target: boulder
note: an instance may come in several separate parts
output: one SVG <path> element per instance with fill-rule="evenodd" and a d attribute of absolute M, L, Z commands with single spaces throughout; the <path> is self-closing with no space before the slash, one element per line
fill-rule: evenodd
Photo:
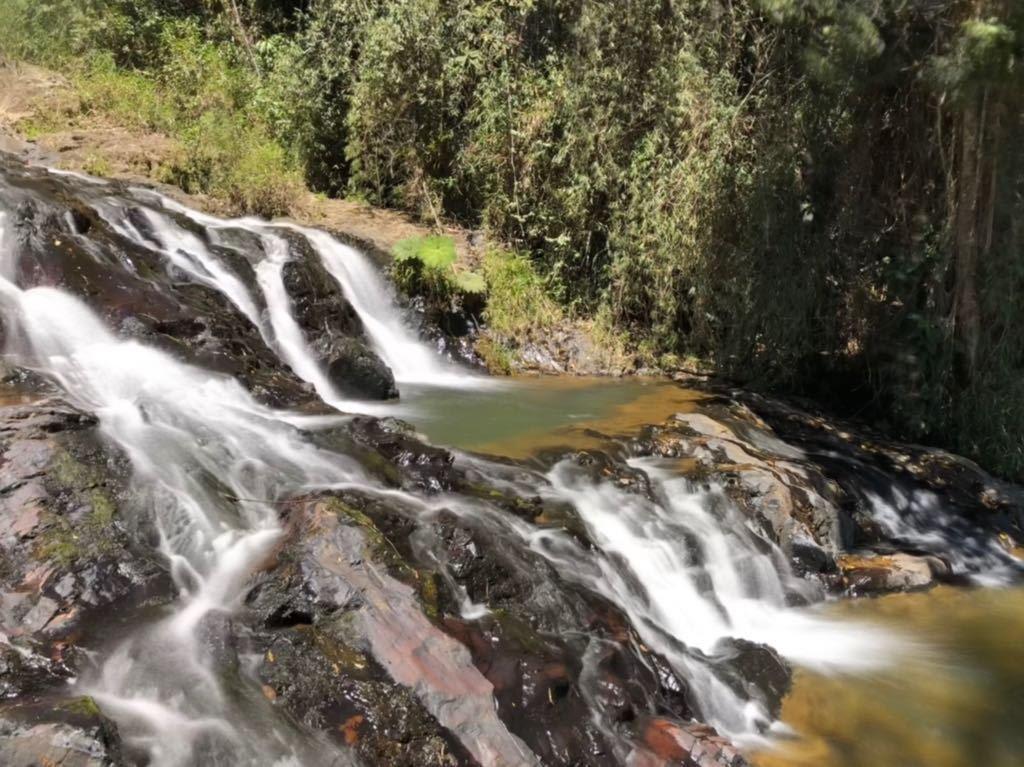
<path fill-rule="evenodd" d="M 341 392 L 354 397 L 381 400 L 396 399 L 399 394 L 393 373 L 377 354 L 371 350 L 362 342 L 352 338 L 338 338 L 333 341 L 324 356 L 327 360 L 327 373 L 330 380 Z"/>
<path fill-rule="evenodd" d="M 28 726 L 17 726 L 0 720 L 0 762 L 7 767 L 38 767 L 42 765 L 59 765 L 63 767 L 111 767 L 124 764 L 119 752 L 111 748 L 104 738 L 101 728 L 75 727 L 67 724 L 47 723 Z"/>
<path fill-rule="evenodd" d="M 845 588 L 850 595 L 871 594 L 922 589 L 933 585 L 937 577 L 948 575 L 951 570 L 944 561 L 934 556 L 918 555 L 899 552 L 885 555 L 875 553 L 845 554 L 840 556 L 838 562 Z"/>
<path fill-rule="evenodd" d="M 60 703 L 50 708 L 12 706 L 8 705 L 0 709 L 0 763 L 7 767 L 127 767 L 129 763 L 123 756 L 120 736 L 116 724 L 103 716 L 91 698 L 83 697 Z"/>
<path fill-rule="evenodd" d="M 790 690 L 792 679 L 792 672 L 788 664 L 771 647 L 742 639 L 730 638 L 719 642 L 711 661 L 718 672 L 718 676 L 744 698 L 760 701 L 771 718 L 777 718 L 781 710 L 783 699 Z"/>

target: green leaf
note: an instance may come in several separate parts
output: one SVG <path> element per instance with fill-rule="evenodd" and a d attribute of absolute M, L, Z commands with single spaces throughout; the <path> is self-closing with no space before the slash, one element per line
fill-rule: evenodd
<path fill-rule="evenodd" d="M 451 266 L 456 258 L 456 254 L 454 241 L 450 236 L 413 237 L 401 240 L 393 248 L 393 253 L 396 261 L 404 261 L 419 260 L 426 267 L 436 269 L 445 269 Z"/>
<path fill-rule="evenodd" d="M 454 282 L 456 286 L 462 293 L 469 294 L 482 294 L 486 292 L 487 287 L 486 282 L 480 274 L 470 271 L 461 271 L 454 274 Z"/>

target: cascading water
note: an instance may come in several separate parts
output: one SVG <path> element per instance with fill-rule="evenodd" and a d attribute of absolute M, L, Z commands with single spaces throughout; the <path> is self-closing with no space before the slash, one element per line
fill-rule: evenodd
<path fill-rule="evenodd" d="M 240 227 L 262 232 L 278 227 L 295 231 L 303 235 L 319 255 L 325 267 L 337 282 L 346 298 L 360 317 L 375 350 L 391 368 L 398 382 L 459 388 L 487 386 L 486 380 L 455 368 L 444 360 L 433 350 L 416 338 L 403 321 L 392 294 L 379 272 L 365 255 L 325 232 L 285 222 L 270 223 L 252 218 L 224 221 L 192 210 L 167 197 L 144 190 L 135 190 L 144 197 L 154 199 L 167 209 L 188 217 L 197 223 L 213 228 Z"/>
<path fill-rule="evenodd" d="M 594 551 L 584 550 L 574 539 L 557 530 L 540 529 L 488 509 L 449 499 L 449 506 L 468 516 L 486 515 L 557 566 L 558 572 L 608 599 L 626 614 L 644 642 L 664 656 L 695 690 L 702 717 L 739 742 L 764 742 L 761 737 L 772 721 L 758 697 L 745 695 L 723 682 L 713 664 L 714 656 L 729 639 L 743 639 L 773 647 L 789 660 L 826 673 L 857 673 L 879 668 L 895 661 L 910 648 L 906 640 L 868 625 L 854 630 L 789 606 L 791 596 L 801 603 L 822 598 L 813 585 L 792 576 L 779 548 L 759 538 L 719 488 L 697 489 L 650 458 L 631 461 L 651 482 L 654 499 L 617 487 L 612 481 L 596 482 L 571 461 L 559 462 L 544 478 L 529 474 L 503 480 L 497 470 L 470 458 L 481 471 L 491 471 L 490 481 L 524 496 L 539 491 L 549 499 L 571 504 L 585 525 Z"/>
<path fill-rule="evenodd" d="M 135 342 L 118 340 L 82 302 L 52 287 L 21 290 L 4 277 L 0 282 L 5 317 L 18 329 L 17 361 L 54 379 L 72 402 L 99 417 L 104 431 L 131 459 L 140 493 L 139 501 L 181 594 L 173 613 L 139 632 L 113 652 L 94 679 L 83 679 L 83 686 L 119 721 L 132 745 L 147 752 L 155 765 L 246 763 L 347 764 L 339 754 L 324 755 L 279 725 L 264 731 L 272 718 L 258 698 L 229 702 L 216 679 L 199 635 L 208 617 L 228 614 L 243 595 L 246 580 L 280 535 L 275 499 L 308 486 L 362 477 L 360 468 L 344 456 L 322 453 L 306 443 L 285 416 L 258 405 L 236 382 L 181 364 L 165 354 Z M 9 276 L 11 248 L 3 248 Z"/>
<path fill-rule="evenodd" d="M 436 353 L 414 338 L 393 307 L 393 301 L 379 273 L 362 254 L 321 231 L 295 227 L 305 235 L 320 255 L 326 267 L 341 287 L 347 299 L 359 314 L 376 350 L 392 369 L 398 382 L 453 387 L 479 386 L 483 383 L 479 378 L 459 372 L 440 360 Z"/>
<path fill-rule="evenodd" d="M 140 341 L 121 339 L 82 300 L 56 288 L 18 286 L 17 252 L 0 213 L 0 291 L 10 356 L 55 382 L 70 401 L 99 418 L 104 433 L 129 456 L 134 470 L 139 525 L 167 562 L 179 595 L 174 607 L 132 633 L 79 682 L 119 724 L 133 748 L 156 765 L 336 765 L 351 763 L 353 755 L 280 718 L 251 679 L 225 687 L 213 649 L 244 598 L 253 572 L 281 539 L 280 502 L 323 488 L 356 490 L 401 508 L 419 526 L 447 512 L 486 527 L 509 546 L 524 545 L 553 565 L 558 577 L 598 595 L 626 615 L 645 646 L 667 660 L 689 684 L 698 715 L 735 739 L 754 738 L 772 724 L 760 699 L 730 684 L 718 670 L 716 653 L 733 638 L 770 645 L 795 662 L 822 670 L 859 671 L 897 656 L 903 644 L 875 629 L 855 632 L 788 605 L 820 598 L 809 583 L 792 577 L 781 551 L 758 534 L 719 489 L 696 488 L 650 459 L 630 462 L 650 482 L 650 497 L 589 476 L 568 460 L 544 475 L 460 454 L 458 461 L 484 477 L 491 488 L 571 506 L 586 530 L 589 546 L 561 530 L 531 523 L 486 500 L 451 494 L 430 496 L 386 487 L 348 455 L 320 447 L 305 430 L 325 425 L 325 417 L 303 416 L 262 405 L 236 380 L 183 362 Z M 147 192 L 128 202 L 91 182 L 82 194 L 122 238 L 161 255 L 189 281 L 216 290 L 298 377 L 313 385 L 322 400 L 343 410 L 367 409 L 364 403 L 347 402 L 337 394 L 295 319 L 281 270 L 293 255 L 283 234 L 289 228 L 307 239 L 358 314 L 372 343 L 400 381 L 477 387 L 481 379 L 462 375 L 406 330 L 382 279 L 362 255 L 319 231 L 249 219 L 226 221 L 209 217 Z M 536 761 L 490 712 L 493 722 L 478 711 L 462 742 L 484 764 L 530 764 Z M 206 242 L 250 259 L 256 280 L 249 286 Z M 465 716 L 451 717 L 453 701 L 420 690 L 438 721 L 466 724 Z M 459 592 L 463 620 L 474 622 L 489 612 Z M 596 676 L 591 650 L 607 640 L 593 638 L 584 663 L 584 679 Z M 203 228 L 206 239 L 176 223 L 167 210 Z M 609 739 L 617 738 L 614 722 L 596 712 Z M 165 211 L 139 204 L 157 199 Z M 445 557 L 430 556 L 442 568 Z"/>

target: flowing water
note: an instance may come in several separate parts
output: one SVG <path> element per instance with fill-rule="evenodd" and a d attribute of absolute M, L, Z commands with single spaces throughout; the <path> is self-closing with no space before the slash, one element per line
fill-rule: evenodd
<path fill-rule="evenodd" d="M 1021 705 L 1024 700 L 1024 591 L 1018 589 L 960 590 L 943 587 L 928 593 L 892 595 L 880 599 L 834 605 L 829 614 L 842 621 L 870 621 L 916 638 L 918 650 L 898 666 L 855 677 L 827 677 L 806 669 L 797 672 L 794 690 L 783 708 L 782 717 L 795 735 L 776 749 L 756 756 L 757 767 L 874 767 L 878 765 L 902 765 L 927 767 L 1012 766 L 1022 764 L 1024 732 L 1021 727 Z"/>
<path fill-rule="evenodd" d="M 48 378 L 78 407 L 97 416 L 104 432 L 131 460 L 138 492 L 137 527 L 163 556 L 179 593 L 173 609 L 135 627 L 130 635 L 105 650 L 95 669 L 77 682 L 117 722 L 131 747 L 155 765 L 309 765 L 354 763 L 353 753 L 280 716 L 246 675 L 225 680 L 212 639 L 242 604 L 252 575 L 281 539 L 280 502 L 317 489 L 347 487 L 383 497 L 419 516 L 447 511 L 487 526 L 500 538 L 542 556 L 566 582 L 604 599 L 625 614 L 644 646 L 661 655 L 689 683 L 698 716 L 739 742 L 757 744 L 779 728 L 758 696 L 726 683 L 715 660 L 723 642 L 738 639 L 767 644 L 803 670 L 783 718 L 819 737 L 806 710 L 815 684 L 835 684 L 833 674 L 880 674 L 919 647 L 899 631 L 806 605 L 822 601 L 821 588 L 792 574 L 785 556 L 737 509 L 723 488 L 680 477 L 677 463 L 632 457 L 627 466 L 650 485 L 651 495 L 636 494 L 565 459 L 537 470 L 457 451 L 455 461 L 504 491 L 571 507 L 586 533 L 587 545 L 561 527 L 530 523 L 485 500 L 451 495 L 428 496 L 385 487 L 350 455 L 323 447 L 311 435 L 356 413 L 402 415 L 435 443 L 478 453 L 524 458 L 539 451 L 598 446 L 602 434 L 623 435 L 677 412 L 696 412 L 703 396 L 664 382 L 523 382 L 498 385 L 443 358 L 407 325 L 382 276 L 363 254 L 325 233 L 285 223 L 213 219 L 146 190 L 123 190 L 79 178 L 72 193 L 106 222 L 115 238 L 163 258 L 176 286 L 196 283 L 216 292 L 294 375 L 311 387 L 326 407 L 319 413 L 275 408 L 263 403 L 234 378 L 122 334 L 91 304 L 20 269 L 12 209 L 0 210 L 3 239 L 0 290 L 9 359 Z M 359 402 L 339 392 L 295 316 L 282 271 L 296 253 L 293 237 L 302 237 L 357 312 L 369 342 L 393 371 L 404 396 L 399 403 Z M 480 714 L 477 734 L 455 733 L 485 765 L 537 762 L 497 718 Z M 106 261 L 118 259 L 71 218 L 63 234 Z M 461 616 L 469 622 L 487 614 L 487 607 L 465 599 Z M 810 764 L 801 754 L 765 756 L 765 764 Z M 145 276 L 139 266 L 122 256 L 119 267 Z M 430 708 L 430 691 L 418 692 Z M 252 279 L 238 270 L 249 263 Z"/>

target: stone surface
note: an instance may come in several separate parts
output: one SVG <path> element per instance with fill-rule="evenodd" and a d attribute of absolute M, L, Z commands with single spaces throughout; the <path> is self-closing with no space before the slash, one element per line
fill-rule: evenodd
<path fill-rule="evenodd" d="M 393 373 L 375 352 L 362 343 L 353 339 L 342 338 L 333 341 L 325 355 L 327 359 L 327 373 L 330 380 L 341 392 L 353 397 L 379 400 L 397 399 L 399 393 Z"/>
<path fill-rule="evenodd" d="M 936 578 L 949 574 L 949 567 L 940 558 L 928 556 L 917 556 L 905 553 L 898 553 L 883 555 L 867 553 L 869 554 L 844 554 L 839 559 L 839 566 L 846 589 L 853 595 L 912 590 L 931 586 Z"/>

